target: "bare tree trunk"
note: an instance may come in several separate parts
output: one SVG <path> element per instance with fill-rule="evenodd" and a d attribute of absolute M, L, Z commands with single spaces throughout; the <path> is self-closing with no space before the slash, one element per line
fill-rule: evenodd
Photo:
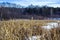
<path fill-rule="evenodd" d="M 1 21 L 2 19 L 2 12 L 1 14 Z"/>
<path fill-rule="evenodd" d="M 53 15 L 53 12 L 52 7 L 50 11 L 51 13 L 51 19 Z"/>

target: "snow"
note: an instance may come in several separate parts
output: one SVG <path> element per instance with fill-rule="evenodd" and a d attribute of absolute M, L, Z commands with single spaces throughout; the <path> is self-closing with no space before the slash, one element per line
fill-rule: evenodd
<path fill-rule="evenodd" d="M 28 38 L 30 39 L 28 40 L 36 40 L 41 38 L 41 36 L 33 36 Z"/>
<path fill-rule="evenodd" d="M 48 22 L 46 26 L 42 26 L 42 28 L 46 29 L 50 30 L 49 29 L 58 27 L 58 22 L 50 22 L 49 24 Z M 41 38 L 41 34 L 40 36 L 38 35 L 36 36 L 32 36 L 28 37 L 28 39 L 26 40 L 40 40 Z M 44 35 L 44 34 L 43 33 L 43 35 Z"/>
<path fill-rule="evenodd" d="M 46 26 L 42 26 L 42 28 L 47 29 L 55 28 L 58 27 L 58 23 L 56 22 L 50 22 L 52 23 L 47 23 L 47 25 Z"/>

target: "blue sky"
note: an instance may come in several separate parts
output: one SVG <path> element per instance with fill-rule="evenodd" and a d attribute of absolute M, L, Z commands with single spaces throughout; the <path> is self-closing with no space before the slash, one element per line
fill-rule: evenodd
<path fill-rule="evenodd" d="M 23 6 L 27 6 L 31 4 L 36 5 L 43 6 L 44 5 L 56 7 L 60 7 L 60 0 L 0 0 L 0 2 L 7 2 L 19 4 Z"/>

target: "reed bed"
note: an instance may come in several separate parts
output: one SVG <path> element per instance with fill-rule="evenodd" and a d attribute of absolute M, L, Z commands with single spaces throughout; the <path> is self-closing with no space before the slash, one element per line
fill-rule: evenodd
<path fill-rule="evenodd" d="M 60 40 L 60 27 L 54 28 L 50 29 L 52 30 L 47 30 L 42 28 L 43 25 L 47 25 L 45 24 L 51 22 L 56 22 L 58 21 L 46 20 L 11 20 L 7 21 L 0 21 L 0 40 L 30 40 L 29 37 L 35 36 L 39 36 L 39 38 L 35 40 Z M 31 40 L 33 40 L 32 38 Z"/>

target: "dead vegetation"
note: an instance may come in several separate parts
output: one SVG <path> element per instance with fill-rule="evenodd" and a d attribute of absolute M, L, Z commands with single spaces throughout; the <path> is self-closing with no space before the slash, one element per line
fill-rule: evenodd
<path fill-rule="evenodd" d="M 41 36 L 36 40 L 60 40 L 60 28 L 54 28 L 50 30 L 43 29 L 41 26 L 46 25 L 46 23 L 51 22 L 56 22 L 58 21 L 46 20 L 12 20 L 8 21 L 0 21 L 0 40 L 29 40 L 29 37 L 36 36 Z M 32 38 L 31 40 L 33 40 Z"/>

